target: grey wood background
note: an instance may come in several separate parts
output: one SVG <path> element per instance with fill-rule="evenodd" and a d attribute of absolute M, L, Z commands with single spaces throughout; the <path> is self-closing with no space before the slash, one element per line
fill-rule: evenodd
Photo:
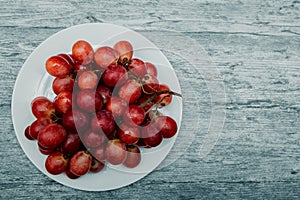
<path fill-rule="evenodd" d="M 1 161 L 0 176 L 1 199 L 53 199 L 60 198 L 69 199 L 73 198 L 88 199 L 96 198 L 107 199 L 262 199 L 300 199 L 300 120 L 300 0 L 196 0 L 192 1 L 184 0 L 148 1 L 142 0 L 114 1 L 80 1 L 54 0 L 50 1 L 0 0 L 0 148 L 0 157 Z M 203 78 L 190 72 L 183 62 L 170 55 L 173 64 L 179 76 L 186 77 L 181 82 L 182 87 L 192 90 L 198 89 L 199 105 L 203 109 L 200 114 L 203 128 L 197 132 L 192 142 L 185 151 L 174 149 L 174 153 L 181 156 L 174 163 L 156 170 L 141 180 L 129 186 L 116 190 L 104 192 L 87 192 L 73 189 L 55 182 L 40 172 L 29 160 L 21 149 L 14 132 L 11 116 L 11 100 L 14 83 L 22 64 L 30 54 L 40 43 L 53 34 L 70 26 L 90 22 L 105 22 L 125 26 L 146 35 L 151 31 L 159 33 L 161 29 L 171 29 L 195 40 L 202 46 L 218 69 L 224 82 L 226 94 L 226 119 L 222 133 L 212 151 L 205 157 L 200 159 L 197 150 L 201 142 L 201 137 L 207 130 L 209 119 L 209 100 Z M 186 102 L 184 109 L 184 120 L 188 121 L 194 108 Z M 180 132 L 182 135 L 194 125 L 186 121 Z M 165 38 L 153 38 L 156 42 Z"/>

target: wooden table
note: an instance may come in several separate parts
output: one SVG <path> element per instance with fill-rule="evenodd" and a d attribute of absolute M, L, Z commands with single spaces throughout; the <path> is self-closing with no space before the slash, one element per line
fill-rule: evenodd
<path fill-rule="evenodd" d="M 300 60 L 300 2 L 296 0 L 275 1 L 248 0 L 142 1 L 69 1 L 65 0 L 43 1 L 36 0 L 28 1 L 15 0 L 11 1 L 0 1 L 0 119 L 1 123 L 0 130 L 1 161 L 0 176 L 1 199 L 69 199 L 73 198 L 88 199 L 96 198 L 107 199 L 264 199 L 300 199 L 300 194 Z M 64 186 L 52 180 L 42 173 L 31 163 L 22 150 L 14 132 L 11 113 L 11 98 L 16 77 L 25 60 L 40 43 L 53 34 L 61 30 L 74 25 L 93 22 L 104 22 L 125 26 L 146 36 L 161 48 L 170 60 L 178 75 L 184 96 L 183 123 L 174 148 L 164 164 L 141 180 L 129 186 L 116 190 L 104 192 L 89 192 L 77 190 Z M 202 57 L 206 53 L 214 69 L 213 74 L 205 74 L 213 69 L 199 59 L 184 60 L 189 56 L 184 53 L 199 47 L 203 48 Z M 219 93 L 208 87 L 212 80 L 217 80 Z M 184 42 L 184 37 L 189 41 L 196 42 L 196 47 Z M 211 121 L 214 109 L 219 115 Z M 196 51 L 191 55 L 199 55 Z M 213 127 L 223 128 L 214 130 Z"/>

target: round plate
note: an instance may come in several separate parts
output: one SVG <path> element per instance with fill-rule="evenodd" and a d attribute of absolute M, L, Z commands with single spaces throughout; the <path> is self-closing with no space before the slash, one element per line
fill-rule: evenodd
<path fill-rule="evenodd" d="M 98 173 L 89 173 L 75 180 L 69 178 L 64 174 L 56 175 L 52 175 L 47 172 L 44 165 L 47 156 L 40 153 L 38 149 L 37 142 L 28 140 L 24 135 L 25 128 L 32 123 L 35 119 L 31 112 L 30 104 L 34 97 L 39 96 L 45 96 L 52 100 L 55 96 L 51 88 L 53 77 L 49 76 L 45 69 L 45 61 L 51 56 L 61 53 L 69 53 L 73 44 L 78 40 L 82 39 L 87 41 L 95 47 L 106 45 L 113 46 L 114 43 L 120 40 L 126 40 L 130 41 L 134 49 L 134 56 L 143 60 L 151 62 L 157 66 L 158 70 L 158 78 L 161 83 L 168 84 L 172 90 L 181 93 L 180 86 L 176 75 L 170 63 L 160 50 L 151 42 L 142 35 L 127 28 L 110 24 L 98 23 L 91 23 L 74 26 L 61 31 L 51 36 L 36 48 L 27 59 L 21 69 L 16 80 L 12 97 L 12 115 L 16 136 L 23 150 L 27 156 L 36 167 L 50 178 L 64 185 L 77 189 L 93 191 L 102 191 L 116 189 L 130 184 L 144 177 L 156 168 L 165 158 L 171 149 L 176 139 L 176 136 L 170 139 L 165 139 L 158 147 L 149 149 L 141 149 L 142 155 L 142 162 L 135 168 L 129 169 L 121 165 L 117 166 L 107 165 L 105 169 Z M 166 115 L 172 116 L 178 124 L 178 131 L 180 127 L 182 111 L 182 103 L 180 98 L 174 97 L 172 103 L 161 111 Z"/>

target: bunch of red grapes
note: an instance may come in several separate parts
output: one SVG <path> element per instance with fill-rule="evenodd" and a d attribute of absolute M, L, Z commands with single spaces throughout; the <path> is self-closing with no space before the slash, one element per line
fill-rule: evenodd
<path fill-rule="evenodd" d="M 35 97 L 31 103 L 31 110 L 36 120 L 25 129 L 25 136 L 31 140 L 37 140 L 39 151 L 47 156 L 45 163 L 46 170 L 53 175 L 64 173 L 70 178 L 75 179 L 89 172 L 95 173 L 101 171 L 107 162 L 113 165 L 122 164 L 129 168 L 135 168 L 141 161 L 141 153 L 140 148 L 150 148 L 158 146 L 164 138 L 172 138 L 176 133 L 178 128 L 174 119 L 169 116 L 163 116 L 159 109 L 170 104 L 173 95 L 182 96 L 170 90 L 167 85 L 159 83 L 157 76 L 157 69 L 152 63 L 143 61 L 137 58 L 133 58 L 133 48 L 129 41 L 119 41 L 113 47 L 101 46 L 95 50 L 87 41 L 80 40 L 73 44 L 71 54 L 62 53 L 48 58 L 46 62 L 46 71 L 55 78 L 52 84 L 52 88 L 56 96 L 52 101 L 43 96 Z"/>

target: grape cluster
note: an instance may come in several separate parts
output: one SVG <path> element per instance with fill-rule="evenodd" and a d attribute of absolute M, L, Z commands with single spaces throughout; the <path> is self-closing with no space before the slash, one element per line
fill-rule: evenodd
<path fill-rule="evenodd" d="M 149 62 L 145 62 L 137 58 L 133 58 L 133 47 L 129 41 L 119 41 L 113 47 L 107 46 L 102 46 L 94 50 L 90 43 L 82 39 L 73 44 L 71 54 L 63 53 L 49 57 L 45 63 L 46 71 L 55 78 L 52 84 L 52 89 L 56 97 L 52 100 L 42 96 L 35 97 L 31 103 L 31 110 L 36 119 L 24 131 L 26 137 L 31 140 L 37 140 L 39 151 L 47 157 L 45 163 L 46 170 L 53 175 L 64 173 L 70 178 L 75 179 L 89 172 L 95 173 L 101 171 L 107 162 L 113 165 L 123 165 L 131 169 L 138 166 L 141 161 L 141 148 L 149 148 L 158 147 L 164 138 L 172 138 L 176 133 L 178 128 L 175 120 L 169 116 L 165 116 L 158 110 L 170 104 L 174 95 L 182 96 L 172 90 L 165 84 L 158 83 L 156 66 Z"/>

